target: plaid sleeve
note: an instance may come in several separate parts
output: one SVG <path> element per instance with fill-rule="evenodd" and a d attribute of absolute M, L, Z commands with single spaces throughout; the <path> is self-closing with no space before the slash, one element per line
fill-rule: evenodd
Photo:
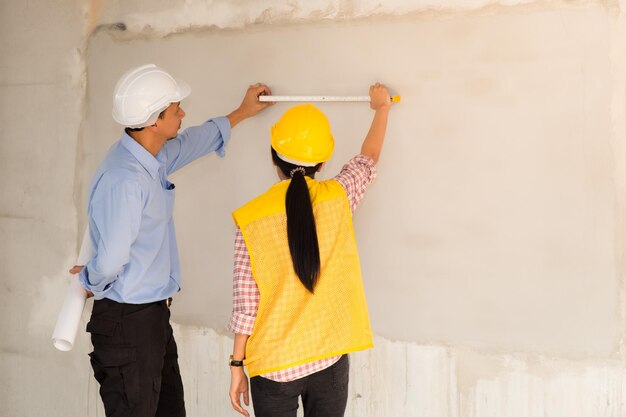
<path fill-rule="evenodd" d="M 334 179 L 340 183 L 347 193 L 350 204 L 351 212 L 354 213 L 363 196 L 367 188 L 373 181 L 376 177 L 376 166 L 373 159 L 364 155 L 357 155 L 345 164 L 340 172 Z"/>
<path fill-rule="evenodd" d="M 254 326 L 259 303 L 260 294 L 255 281 L 252 275 L 250 259 L 241 230 L 238 228 L 236 233 L 235 244 L 235 257 L 233 275 L 233 308 L 231 318 L 227 329 L 232 333 L 245 334 L 251 335 Z"/>

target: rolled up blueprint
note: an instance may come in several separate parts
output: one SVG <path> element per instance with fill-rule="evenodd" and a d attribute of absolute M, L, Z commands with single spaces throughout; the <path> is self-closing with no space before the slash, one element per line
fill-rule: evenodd
<path fill-rule="evenodd" d="M 53 346 L 62 351 L 70 351 L 73 347 L 77 331 L 87 298 L 85 289 L 79 281 L 77 276 L 73 275 L 69 286 L 52 335 Z M 89 237 L 89 229 L 87 228 L 84 235 L 76 265 L 85 265 L 94 255 L 95 251 L 91 244 Z"/>

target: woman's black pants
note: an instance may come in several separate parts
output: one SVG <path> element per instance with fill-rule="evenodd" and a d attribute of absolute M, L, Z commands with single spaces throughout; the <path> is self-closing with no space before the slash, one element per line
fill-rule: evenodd
<path fill-rule="evenodd" d="M 300 379 L 288 382 L 277 382 L 258 376 L 250 378 L 251 392 L 254 410 L 256 417 L 296 417 L 298 406 L 298 397 L 302 397 L 303 408 L 305 417 L 343 417 L 347 403 L 349 374 L 349 360 L 347 355 L 343 355 L 340 360 L 330 367 Z"/>

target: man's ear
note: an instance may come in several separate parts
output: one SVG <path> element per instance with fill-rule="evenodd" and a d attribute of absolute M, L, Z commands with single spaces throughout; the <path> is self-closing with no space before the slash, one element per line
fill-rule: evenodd
<path fill-rule="evenodd" d="M 320 165 L 316 171 L 317 172 L 321 172 L 321 171 L 325 165 L 326 162 L 324 162 L 321 164 Z"/>
<path fill-rule="evenodd" d="M 151 125 L 144 127 L 147 129 L 153 132 L 155 132 L 156 131 L 158 127 L 157 128 L 157 123 L 155 120 L 155 123 Z"/>

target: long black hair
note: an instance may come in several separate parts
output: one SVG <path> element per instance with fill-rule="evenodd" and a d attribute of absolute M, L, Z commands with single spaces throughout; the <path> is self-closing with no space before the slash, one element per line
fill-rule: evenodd
<path fill-rule="evenodd" d="M 288 242 L 294 270 L 301 282 L 309 292 L 314 293 L 314 288 L 320 275 L 320 255 L 315 220 L 308 187 L 305 179 L 305 175 L 313 178 L 322 163 L 309 167 L 300 166 L 284 161 L 278 157 L 276 151 L 272 148 L 272 159 L 286 177 L 290 177 L 291 181 L 287 190 L 285 203 L 286 207 Z"/>

